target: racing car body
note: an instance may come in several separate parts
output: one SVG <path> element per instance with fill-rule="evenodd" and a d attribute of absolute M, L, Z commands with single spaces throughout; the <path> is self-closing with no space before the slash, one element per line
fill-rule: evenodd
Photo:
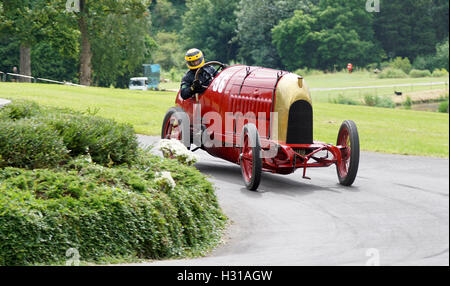
<path fill-rule="evenodd" d="M 310 179 L 306 175 L 306 169 L 312 167 L 325 167 L 336 164 L 338 177 L 341 184 L 349 186 L 354 182 L 359 164 L 359 140 L 357 128 L 353 121 L 344 121 L 340 128 L 336 146 L 313 140 L 313 113 L 312 102 L 308 87 L 301 76 L 284 71 L 259 67 L 240 65 L 226 67 L 216 61 L 206 64 L 218 64 L 222 70 L 209 84 L 204 92 L 186 100 L 178 94 L 175 102 L 176 106 L 167 112 L 162 128 L 162 138 L 183 140 L 189 148 L 192 143 L 212 155 L 240 165 L 247 189 L 254 190 L 258 188 L 262 171 L 283 174 L 288 174 L 303 168 L 303 178 Z M 194 141 L 196 133 L 201 140 Z"/>

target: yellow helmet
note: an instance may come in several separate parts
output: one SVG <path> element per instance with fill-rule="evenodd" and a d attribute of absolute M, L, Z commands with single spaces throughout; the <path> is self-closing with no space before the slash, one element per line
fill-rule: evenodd
<path fill-rule="evenodd" d="M 186 62 L 189 69 L 193 70 L 197 69 L 201 67 L 205 64 L 205 60 L 202 52 L 198 49 L 196 49 L 195 48 L 187 51 L 185 57 Z"/>

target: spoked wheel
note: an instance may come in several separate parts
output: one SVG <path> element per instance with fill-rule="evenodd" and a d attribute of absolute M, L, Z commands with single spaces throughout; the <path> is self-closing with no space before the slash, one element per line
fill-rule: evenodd
<path fill-rule="evenodd" d="M 241 136 L 241 146 L 240 163 L 242 175 L 247 189 L 252 190 L 256 190 L 260 184 L 262 169 L 261 149 L 259 135 L 256 126 L 253 124 L 248 124 L 244 126 Z"/>
<path fill-rule="evenodd" d="M 166 114 L 163 122 L 161 134 L 161 139 L 173 139 L 181 141 L 190 141 L 189 136 L 183 136 L 183 132 L 182 119 L 177 115 L 181 114 L 185 114 L 181 108 L 171 108 Z M 191 142 L 187 142 L 186 147 Z M 184 120 L 188 120 L 187 118 Z"/>
<path fill-rule="evenodd" d="M 358 131 L 355 123 L 351 120 L 347 120 L 342 123 L 339 132 L 337 142 L 337 146 L 341 146 L 341 161 L 336 163 L 337 169 L 337 173 L 340 184 L 346 186 L 351 186 L 355 179 L 357 174 L 359 163 L 360 152 L 359 139 Z"/>

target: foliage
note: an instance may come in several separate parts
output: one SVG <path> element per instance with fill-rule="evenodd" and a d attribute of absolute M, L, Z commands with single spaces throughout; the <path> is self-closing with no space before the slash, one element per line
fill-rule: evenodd
<path fill-rule="evenodd" d="M 3 119 L 3 132 L 1 136 L 8 136 L 12 138 L 2 140 L 3 152 L 3 159 L 14 156 L 18 158 L 5 165 L 23 167 L 17 162 L 20 158 L 35 158 L 32 156 L 42 156 L 35 159 L 36 163 L 29 163 L 24 159 L 24 164 L 28 167 L 50 167 L 64 160 L 69 149 L 71 157 L 80 155 L 89 154 L 94 162 L 104 165 L 112 165 L 126 163 L 130 164 L 135 158 L 138 145 L 133 129 L 130 125 L 117 123 L 111 120 L 98 117 L 80 114 L 72 111 L 52 108 L 41 108 L 33 102 L 15 102 L 0 110 L 0 120 Z M 48 152 L 48 164 L 45 163 L 46 152 Z M 20 120 L 21 118 L 26 120 L 15 122 L 9 120 Z M 54 142 L 61 142 L 64 148 Z M 51 151 L 54 144 L 56 151 Z M 55 138 L 46 140 L 47 136 Z"/>
<path fill-rule="evenodd" d="M 411 109 L 411 108 L 413 104 L 412 100 L 410 96 L 407 96 L 407 97 L 404 103 L 403 102 L 403 106 L 406 108 L 404 109 Z"/>
<path fill-rule="evenodd" d="M 434 54 L 428 54 L 417 57 L 414 62 L 413 65 L 415 69 L 426 69 L 430 70 L 446 68 L 444 69 L 449 70 L 449 42 L 448 37 L 444 42 L 436 44 L 436 49 Z"/>
<path fill-rule="evenodd" d="M 431 74 L 429 70 L 420 70 L 414 69 L 410 71 L 409 76 L 413 78 L 427 77 L 431 77 Z"/>
<path fill-rule="evenodd" d="M 219 208 L 212 185 L 196 169 L 178 165 L 175 161 L 162 159 L 143 153 L 133 167 L 125 167 L 105 168 L 89 162 L 89 158 L 81 157 L 73 160 L 63 168 L 48 170 L 29 170 L 10 168 L 0 169 L 0 265 L 21 265 L 59 263 L 64 263 L 66 250 L 70 248 L 79 250 L 81 261 L 100 262 L 112 257 L 121 259 L 138 258 L 154 259 L 183 256 L 189 254 L 197 255 L 217 244 L 225 219 Z M 177 185 L 173 188 L 159 188 L 156 173 L 161 171 L 170 172 Z"/>
<path fill-rule="evenodd" d="M 447 10 L 447 23 L 448 21 L 448 0 L 404 0 L 402 1 L 382 1 L 382 13 L 375 13 L 375 23 L 374 28 L 376 37 L 381 43 L 388 56 L 392 58 L 400 56 L 414 59 L 419 55 L 429 54 L 433 51 L 435 43 L 448 36 L 448 27 L 444 27 L 443 21 L 446 17 L 435 17 L 435 15 L 443 13 Z M 435 28 L 439 26 L 439 31 Z M 445 8 L 445 1 L 447 3 Z"/>
<path fill-rule="evenodd" d="M 69 152 L 66 148 L 60 137 L 58 137 L 57 132 L 48 125 L 28 119 L 21 119 L 16 121 L 8 120 L 0 120 L 0 167 L 9 166 L 32 169 L 39 168 L 55 167 L 66 159 Z"/>
<path fill-rule="evenodd" d="M 409 74 L 412 68 L 412 66 L 409 59 L 408 58 L 396 57 L 395 59 L 390 62 L 389 66 L 394 69 L 398 69 L 403 71 L 404 73 Z"/>
<path fill-rule="evenodd" d="M 382 72 L 378 74 L 378 76 L 380 79 L 391 78 L 405 78 L 409 76 L 403 71 L 399 69 L 387 68 L 383 70 L 382 71 Z"/>
<path fill-rule="evenodd" d="M 330 102 L 336 104 L 356 105 L 360 105 L 361 104 L 357 101 L 351 98 L 345 96 L 341 94 L 340 94 L 336 97 L 338 98 L 331 99 Z"/>
<path fill-rule="evenodd" d="M 183 47 L 186 49 L 197 48 L 203 51 L 207 60 L 215 60 L 227 63 L 236 58 L 237 46 L 237 42 L 235 41 L 237 25 L 236 18 L 234 14 L 238 6 L 238 0 L 189 0 L 186 2 L 187 10 L 183 17 L 183 27 L 182 31 Z"/>
<path fill-rule="evenodd" d="M 365 5 L 360 5 L 360 1 L 355 0 L 349 1 L 331 1 L 323 0 L 316 6 L 312 6 L 310 13 L 306 13 L 301 10 L 296 10 L 293 17 L 283 20 L 272 29 L 272 40 L 284 64 L 290 69 L 306 66 L 312 68 L 334 70 L 337 66 L 340 70 L 350 62 L 357 66 L 364 66 L 380 58 L 381 52 L 376 43 L 372 28 L 372 14 L 365 11 Z M 356 21 L 359 25 L 353 25 Z"/>
<path fill-rule="evenodd" d="M 449 113 L 449 102 L 448 100 L 443 102 L 439 105 L 439 107 L 438 111 L 442 113 Z"/>
<path fill-rule="evenodd" d="M 239 60 L 250 65 L 258 65 L 266 67 L 278 68 L 283 66 L 275 45 L 273 44 L 271 30 L 275 26 L 282 20 L 291 17 L 296 9 L 308 9 L 312 2 L 317 1 L 301 0 L 288 0 L 284 1 L 270 0 L 241 0 L 239 4 L 240 8 L 236 11 L 237 23 L 237 37 L 239 44 Z"/>
<path fill-rule="evenodd" d="M 148 34 L 150 26 L 150 17 L 137 18 L 133 15 L 125 14 L 127 15 L 111 15 L 97 20 L 93 26 L 92 37 L 91 41 L 93 54 L 92 61 L 92 65 L 94 72 L 94 82 L 100 86 L 108 86 L 113 85 L 122 88 L 127 88 L 130 77 L 141 75 L 143 70 L 142 64 L 150 61 L 151 51 L 155 49 L 155 44 Z"/>
<path fill-rule="evenodd" d="M 444 77 L 449 75 L 449 72 L 445 69 L 435 69 L 432 74 L 432 77 Z"/>
<path fill-rule="evenodd" d="M 366 94 L 364 97 L 364 101 L 365 105 L 369 106 L 378 107 L 391 108 L 395 108 L 395 104 L 391 98 L 386 96 L 381 96 L 369 94 Z"/>
<path fill-rule="evenodd" d="M 156 49 L 151 55 L 153 62 L 160 64 L 162 69 L 167 71 L 178 68 L 185 67 L 184 62 L 184 51 L 180 44 L 180 39 L 179 35 L 173 32 L 157 32 L 155 39 L 155 43 Z M 177 80 L 181 80 L 181 78 L 177 78 Z"/>

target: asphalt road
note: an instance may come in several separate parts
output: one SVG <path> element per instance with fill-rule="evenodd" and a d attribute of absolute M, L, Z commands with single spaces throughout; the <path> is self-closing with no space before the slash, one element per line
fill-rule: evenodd
<path fill-rule="evenodd" d="M 312 181 L 301 179 L 301 171 L 286 176 L 264 173 L 258 192 L 248 191 L 243 185 L 239 166 L 213 157 L 202 151 L 198 151 L 199 162 L 195 165 L 201 172 L 210 176 L 217 189 L 217 195 L 221 206 L 232 222 L 227 231 L 224 243 L 206 257 L 194 259 L 148 262 L 143 265 L 364 265 L 373 263 L 383 265 L 449 265 L 449 159 L 381 154 L 362 151 L 358 176 L 352 188 L 338 185 L 335 167 L 311 169 L 306 172 Z M 158 141 L 156 137 L 139 136 L 140 143 L 147 144 Z"/>

